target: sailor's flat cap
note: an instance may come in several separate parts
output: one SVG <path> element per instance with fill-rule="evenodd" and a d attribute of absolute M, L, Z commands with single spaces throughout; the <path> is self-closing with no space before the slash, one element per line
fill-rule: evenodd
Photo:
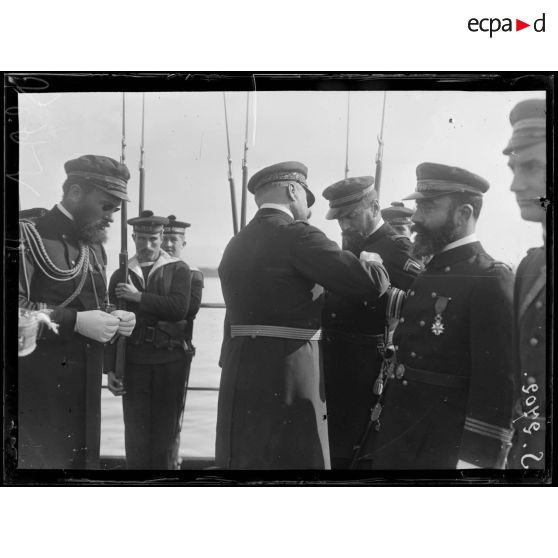
<path fill-rule="evenodd" d="M 163 227 L 169 223 L 167 217 L 155 216 L 151 210 L 143 210 L 139 216 L 128 220 L 127 223 L 133 226 L 134 232 L 153 234 L 158 233 L 163 231 Z"/>
<path fill-rule="evenodd" d="M 530 99 L 519 102 L 513 109 L 510 114 L 510 120 L 513 130 L 511 139 L 502 153 L 509 155 L 511 152 L 520 150 L 545 141 L 546 137 L 546 104 L 545 100 L 539 99 Z"/>
<path fill-rule="evenodd" d="M 359 177 L 350 177 L 337 182 L 327 187 L 322 194 L 324 198 L 328 200 L 330 208 L 325 218 L 329 220 L 342 218 L 350 213 L 362 200 L 368 193 L 373 191 L 374 177 L 370 176 L 363 176 Z"/>
<path fill-rule="evenodd" d="M 402 199 L 406 200 L 430 198 L 458 193 L 467 193 L 475 195 L 483 195 L 489 188 L 489 183 L 483 178 L 469 171 L 458 167 L 428 162 L 418 164 L 416 171 L 417 182 L 416 191 Z"/>
<path fill-rule="evenodd" d="M 184 235 L 186 229 L 192 225 L 186 222 L 177 220 L 176 215 L 170 215 L 167 217 L 168 223 L 164 225 L 164 234 L 179 234 Z"/>
<path fill-rule="evenodd" d="M 64 165 L 68 178 L 77 177 L 86 180 L 99 189 L 104 191 L 109 194 L 126 201 L 131 201 L 127 195 L 127 185 L 130 175 L 128 168 L 123 164 L 109 157 L 94 155 L 85 155 L 78 158 L 67 161 Z"/>
<path fill-rule="evenodd" d="M 305 164 L 295 161 L 289 161 L 276 164 L 263 168 L 252 176 L 248 182 L 247 188 L 253 195 L 261 187 L 265 185 L 277 183 L 278 184 L 286 182 L 296 182 L 305 188 L 308 202 L 308 207 L 312 206 L 315 201 L 315 197 L 308 187 L 307 182 L 308 170 Z"/>
<path fill-rule="evenodd" d="M 405 207 L 402 202 L 394 201 L 396 202 L 392 202 L 390 206 L 383 209 L 381 211 L 382 218 L 389 223 L 393 225 L 412 225 L 411 217 L 414 212 L 412 209 Z"/>

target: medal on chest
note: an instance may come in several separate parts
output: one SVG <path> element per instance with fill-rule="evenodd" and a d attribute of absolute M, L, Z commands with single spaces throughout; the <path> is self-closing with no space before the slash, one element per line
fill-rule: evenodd
<path fill-rule="evenodd" d="M 431 326 L 431 330 L 434 335 L 438 336 L 445 332 L 445 325 L 443 322 L 443 313 L 447 307 L 448 303 L 451 298 L 448 297 L 438 296 L 435 303 L 435 316 L 433 324 Z"/>

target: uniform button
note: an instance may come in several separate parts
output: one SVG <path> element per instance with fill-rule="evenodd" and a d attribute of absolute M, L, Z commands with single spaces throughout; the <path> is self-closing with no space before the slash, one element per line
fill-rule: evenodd
<path fill-rule="evenodd" d="M 336 318 L 336 313 L 331 313 L 331 318 Z"/>
<path fill-rule="evenodd" d="M 65 239 L 66 239 L 66 234 L 62 234 L 62 238 Z"/>
<path fill-rule="evenodd" d="M 410 353 L 410 355 L 412 358 L 416 358 L 416 356 L 417 356 L 415 352 L 414 351 Z"/>
<path fill-rule="evenodd" d="M 409 294 L 411 296 L 415 296 L 415 291 L 411 290 Z"/>
<path fill-rule="evenodd" d="M 530 385 L 534 384 L 536 383 L 536 379 L 532 376 L 529 376 L 527 379 L 527 383 Z"/>
<path fill-rule="evenodd" d="M 407 380 L 403 380 L 402 383 L 403 386 L 407 386 L 408 385 L 408 381 Z"/>
<path fill-rule="evenodd" d="M 432 298 L 436 298 L 437 294 L 434 292 L 431 293 Z"/>
<path fill-rule="evenodd" d="M 399 348 L 399 346 L 398 345 L 394 345 L 394 349 L 397 351 Z"/>
<path fill-rule="evenodd" d="M 257 336 L 254 334 L 252 334 L 251 337 L 252 339 L 256 339 Z"/>
<path fill-rule="evenodd" d="M 448 266 L 444 268 L 444 272 L 446 272 L 446 273 L 450 271 L 452 269 L 450 268 L 452 267 Z"/>
<path fill-rule="evenodd" d="M 86 345 L 87 350 L 88 349 L 92 346 L 88 343 Z"/>
<path fill-rule="evenodd" d="M 74 265 L 75 265 L 75 260 L 71 260 L 71 264 Z"/>
<path fill-rule="evenodd" d="M 543 307 L 543 303 L 541 301 L 537 301 L 535 304 L 535 306 L 537 309 L 541 309 Z"/>
<path fill-rule="evenodd" d="M 529 344 L 533 347 L 535 347 L 539 344 L 539 340 L 537 338 L 533 337 L 529 340 Z"/>
<path fill-rule="evenodd" d="M 423 327 L 425 326 L 425 321 L 421 320 L 419 323 L 420 326 Z"/>
<path fill-rule="evenodd" d="M 399 364 L 397 367 L 395 372 L 396 374 L 397 379 L 401 379 L 403 376 L 405 372 L 405 367 L 403 364 Z"/>
<path fill-rule="evenodd" d="M 405 318 L 403 317 L 402 316 L 399 320 L 400 323 L 404 323 L 405 322 Z"/>

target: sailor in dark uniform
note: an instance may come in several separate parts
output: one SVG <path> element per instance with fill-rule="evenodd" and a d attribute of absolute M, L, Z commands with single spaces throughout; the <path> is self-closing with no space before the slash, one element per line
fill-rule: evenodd
<path fill-rule="evenodd" d="M 186 366 L 187 370 L 182 411 L 183 416 L 190 369 L 192 360 L 195 355 L 195 348 L 192 341 L 194 322 L 200 307 L 202 299 L 202 293 L 204 286 L 204 277 L 202 271 L 189 265 L 191 274 L 191 280 L 190 301 L 187 315 L 186 334 L 184 340 L 186 344 Z M 168 222 L 163 229 L 163 240 L 162 247 L 170 256 L 181 259 L 182 251 L 187 243 L 185 239 L 186 229 L 190 227 L 190 223 L 177 220 L 175 215 L 168 215 Z M 176 460 L 179 460 L 178 453 L 180 442 L 180 430 L 176 441 L 175 448 Z M 179 425 L 182 426 L 182 418 Z"/>
<path fill-rule="evenodd" d="M 512 386 L 513 366 L 512 272 L 507 266 L 496 261 L 485 252 L 475 235 L 475 228 L 482 204 L 482 196 L 490 186 L 483 178 L 460 168 L 431 163 L 423 163 L 417 167 L 417 191 L 405 199 L 416 199 L 416 210 L 412 218 L 416 234 L 414 252 L 417 256 L 434 255 L 410 288 L 394 338 L 397 362 L 377 411 L 372 454 L 373 468 L 381 470 L 410 469 L 502 468 L 511 442 Z"/>
<path fill-rule="evenodd" d="M 516 407 L 514 415 L 515 437 L 508 461 L 508 469 L 545 469 L 546 398 L 546 245 L 530 250 L 517 268 L 514 298 L 517 344 L 519 368 L 516 383 Z M 515 194 L 523 220 L 541 223 L 545 244 L 546 237 L 546 108 L 544 100 L 533 99 L 520 102 L 511 112 L 510 119 L 513 129 L 512 137 L 504 152 L 508 157 L 508 163 L 514 175 L 510 190 Z"/>
<path fill-rule="evenodd" d="M 391 205 L 381 210 L 381 215 L 385 222 L 391 225 L 394 230 L 399 234 L 403 235 L 410 239 L 412 238 L 411 228 L 412 224 L 411 217 L 414 211 L 412 209 L 405 207 L 403 203 L 398 201 L 390 203 Z"/>
<path fill-rule="evenodd" d="M 126 346 L 126 362 L 124 382 L 123 405 L 125 429 L 126 463 L 129 469 L 173 469 L 178 466 L 176 458 L 176 442 L 180 428 L 187 375 L 187 320 L 190 298 L 191 273 L 187 263 L 171 256 L 161 249 L 163 226 L 168 223 L 168 218 L 155 216 L 151 211 L 145 211 L 138 217 L 127 220 L 133 227 L 133 237 L 136 247 L 136 254 L 128 261 L 129 283 L 124 282 L 120 268 L 112 275 L 109 286 L 111 300 L 118 298 L 126 300 L 128 308 L 136 313 L 137 325 Z"/>
<path fill-rule="evenodd" d="M 106 271 L 106 254 L 102 244 L 106 239 L 106 230 L 123 200 L 128 200 L 126 189 L 129 173 L 126 166 L 109 157 L 88 155 L 64 163 L 67 178 L 63 185 L 63 200 L 49 211 L 43 210 L 22 212 L 20 224 L 21 243 L 19 287 L 19 308 L 31 314 L 36 311 L 47 312 L 58 327 L 58 334 L 43 327 L 34 351 L 18 360 L 18 432 L 19 468 L 95 469 L 99 467 L 101 384 L 105 344 L 117 333 L 129 337 L 136 321 L 133 313 L 113 309 L 108 305 Z"/>
<path fill-rule="evenodd" d="M 249 179 L 248 188 L 254 195 L 259 209 L 252 221 L 229 242 L 218 269 L 227 311 L 222 357 L 222 372 L 218 406 L 216 452 L 217 467 L 236 469 L 326 469 L 330 467 L 327 431 L 327 421 L 320 344 L 321 334 L 322 287 L 360 302 L 374 305 L 388 287 L 388 278 L 384 267 L 378 263 L 364 263 L 349 252 L 341 250 L 319 230 L 306 222 L 314 197 L 307 185 L 307 167 L 299 162 L 287 162 L 264 168 Z"/>
<path fill-rule="evenodd" d="M 326 292 L 322 321 L 324 333 L 324 370 L 328 416 L 331 463 L 333 469 L 346 469 L 350 467 L 355 451 L 365 433 L 370 411 L 376 398 L 372 388 L 379 374 L 386 345 L 390 345 L 387 309 L 389 302 L 382 297 L 374 307 L 338 294 Z M 422 268 L 411 255 L 412 244 L 408 238 L 395 232 L 381 217 L 377 193 L 373 186 L 374 178 L 369 176 L 344 179 L 326 188 L 322 195 L 329 201 L 330 207 L 325 219 L 337 219 L 341 228 L 343 237 L 343 248 L 349 250 L 358 257 L 362 251 L 378 254 L 389 274 L 391 286 L 400 290 L 400 300 Z M 360 461 L 358 465 L 361 469 L 370 466 L 369 462 Z"/>

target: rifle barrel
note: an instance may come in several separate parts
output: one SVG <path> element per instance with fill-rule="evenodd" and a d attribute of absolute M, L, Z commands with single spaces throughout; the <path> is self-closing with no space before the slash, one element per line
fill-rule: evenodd
<path fill-rule="evenodd" d="M 230 150 L 230 145 L 226 99 L 225 91 L 223 93 L 223 97 L 225 121 L 227 148 L 228 176 L 229 185 L 230 189 L 231 207 L 234 234 L 236 235 L 239 229 L 238 224 L 238 216 L 236 202 L 236 196 L 235 185 L 232 170 L 232 162 Z"/>
<path fill-rule="evenodd" d="M 246 97 L 246 108 L 245 131 L 244 152 L 242 162 L 242 186 L 241 209 L 240 227 L 243 228 L 246 224 L 247 191 L 248 173 L 247 161 L 248 145 L 249 119 L 249 111 L 250 95 L 248 90 Z"/>

